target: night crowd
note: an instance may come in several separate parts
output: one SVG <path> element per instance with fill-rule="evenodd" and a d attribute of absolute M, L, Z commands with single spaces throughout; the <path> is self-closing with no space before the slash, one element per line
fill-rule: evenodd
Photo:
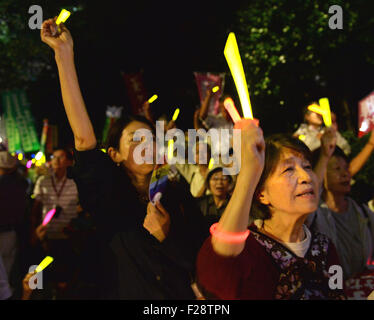
<path fill-rule="evenodd" d="M 74 149 L 56 148 L 31 180 L 24 166 L 3 147 L 0 152 L 0 299 L 46 300 L 57 299 L 137 299 L 141 300 L 230 299 L 366 299 L 374 289 L 374 202 L 361 203 L 350 197 L 352 179 L 367 162 L 374 148 L 373 133 L 358 155 L 352 158 L 350 145 L 339 132 L 336 115 L 332 112 L 332 127 L 324 126 L 322 116 L 305 108 L 303 122 L 295 132 L 264 137 L 260 125 L 246 118 L 234 124 L 223 103 L 227 95 L 220 97 L 218 114 L 209 114 L 208 107 L 215 93 L 209 87 L 201 104 L 194 114 L 194 129 L 228 129 L 230 134 L 228 150 L 230 156 L 239 154 L 232 147 L 232 129 L 241 129 L 240 172 L 236 175 L 224 174 L 228 165 L 220 161 L 211 163 L 215 148 L 204 137 L 195 144 L 194 163 L 176 164 L 170 172 L 161 198 L 150 201 L 149 188 L 155 165 L 150 163 L 139 164 L 134 159 L 134 150 L 141 142 L 133 140 L 134 134 L 138 129 L 149 129 L 155 136 L 155 121 L 150 103 L 145 102 L 143 115 L 124 115 L 111 126 L 104 146 L 98 143 L 80 89 L 74 63 L 73 39 L 65 25 L 57 35 L 54 19 L 44 21 L 41 32 L 41 40 L 54 50 L 65 111 L 74 135 Z M 48 255 L 55 259 L 42 273 L 42 289 L 29 287 L 36 274 L 28 268 L 41 262 Z M 52 209 L 56 213 L 47 225 L 41 222 Z M 165 123 L 165 131 L 177 127 L 174 120 Z"/>

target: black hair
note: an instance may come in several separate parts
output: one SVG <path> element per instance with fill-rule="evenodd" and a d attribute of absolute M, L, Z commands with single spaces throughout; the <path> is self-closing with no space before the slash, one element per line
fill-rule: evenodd
<path fill-rule="evenodd" d="M 70 149 L 66 147 L 56 147 L 55 149 L 54 147 L 52 154 L 57 151 L 64 151 L 65 154 L 67 159 L 71 161 L 75 160 L 74 159 L 73 151 Z"/>
<path fill-rule="evenodd" d="M 336 146 L 335 145 L 335 149 L 331 157 L 336 156 L 334 157 L 339 157 L 343 158 L 349 165 L 350 160 L 349 158 L 340 147 Z M 320 155 L 321 149 L 321 147 L 318 148 L 312 152 L 312 163 L 313 167 L 316 165 Z"/>
<path fill-rule="evenodd" d="M 254 220 L 259 219 L 265 220 L 271 218 L 271 212 L 269 206 L 265 205 L 260 202 L 259 196 L 264 187 L 265 182 L 274 171 L 281 157 L 282 151 L 285 148 L 290 149 L 300 154 L 312 164 L 312 155 L 310 149 L 300 140 L 288 134 L 274 134 L 265 139 L 265 159 L 264 168 L 258 184 L 255 191 L 252 203 L 251 212 L 251 216 Z"/>
<path fill-rule="evenodd" d="M 210 171 L 209 172 L 205 181 L 206 185 L 206 188 L 209 189 L 209 184 L 210 180 L 213 175 L 214 174 L 218 172 L 222 172 L 223 170 L 223 168 L 221 167 L 217 167 L 212 170 Z M 232 177 L 231 175 L 227 175 L 228 178 L 229 176 L 229 183 L 231 184 L 233 180 L 232 181 Z"/>
<path fill-rule="evenodd" d="M 112 147 L 117 150 L 119 150 L 120 143 L 120 139 L 122 135 L 123 130 L 132 122 L 135 121 L 141 122 L 147 125 L 151 128 L 152 133 L 155 134 L 155 127 L 153 123 L 146 118 L 142 116 L 138 115 L 126 115 L 116 120 L 110 128 L 107 138 L 105 142 L 105 148 L 107 149 L 111 147 Z"/>

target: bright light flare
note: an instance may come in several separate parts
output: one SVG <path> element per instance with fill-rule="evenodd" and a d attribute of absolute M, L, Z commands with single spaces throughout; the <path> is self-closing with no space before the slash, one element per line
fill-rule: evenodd
<path fill-rule="evenodd" d="M 56 20 L 56 25 L 59 25 L 60 23 L 64 23 L 69 17 L 71 14 L 72 13 L 65 9 L 62 9 L 57 19 Z"/>
<path fill-rule="evenodd" d="M 230 33 L 227 40 L 224 51 L 224 54 L 228 64 L 236 86 L 242 107 L 243 113 L 245 119 L 253 119 L 252 109 L 251 106 L 247 84 L 239 51 L 235 35 L 234 33 Z"/>
<path fill-rule="evenodd" d="M 216 86 L 212 88 L 212 92 L 215 93 L 219 90 L 219 86 Z"/>
<path fill-rule="evenodd" d="M 224 101 L 224 106 L 227 111 L 230 115 L 234 123 L 235 123 L 241 120 L 240 114 L 238 112 L 236 108 L 232 99 L 230 98 L 226 98 Z"/>

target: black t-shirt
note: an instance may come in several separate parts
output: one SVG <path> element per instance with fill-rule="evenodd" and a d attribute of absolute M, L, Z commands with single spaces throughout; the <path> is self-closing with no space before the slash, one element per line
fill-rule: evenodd
<path fill-rule="evenodd" d="M 203 242 L 208 236 L 208 228 L 194 200 L 189 192 L 187 183 L 183 181 L 178 183 L 169 183 L 161 201 L 165 208 L 169 212 L 171 221 L 169 234 L 162 244 L 143 227 L 143 222 L 146 215 L 147 203 L 140 199 L 128 176 L 122 168 L 116 166 L 108 155 L 95 149 L 87 151 L 75 151 L 76 165 L 68 170 L 68 176 L 73 178 L 77 185 L 80 202 L 83 208 L 92 214 L 96 222 L 100 241 L 99 256 L 99 262 L 96 269 L 101 294 L 101 298 L 118 299 L 190 299 L 194 298 L 190 285 L 194 276 L 196 256 Z"/>

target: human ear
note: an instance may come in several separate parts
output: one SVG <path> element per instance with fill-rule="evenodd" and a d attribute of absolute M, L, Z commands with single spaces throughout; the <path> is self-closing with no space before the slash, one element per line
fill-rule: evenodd
<path fill-rule="evenodd" d="M 121 163 L 122 161 L 121 155 L 120 155 L 119 151 L 112 147 L 109 147 L 107 151 L 108 154 L 112 160 L 116 163 Z"/>
<path fill-rule="evenodd" d="M 262 203 L 260 204 L 269 205 L 270 203 L 270 201 L 269 201 L 267 196 L 264 190 L 262 190 L 258 195 L 258 200 Z"/>

